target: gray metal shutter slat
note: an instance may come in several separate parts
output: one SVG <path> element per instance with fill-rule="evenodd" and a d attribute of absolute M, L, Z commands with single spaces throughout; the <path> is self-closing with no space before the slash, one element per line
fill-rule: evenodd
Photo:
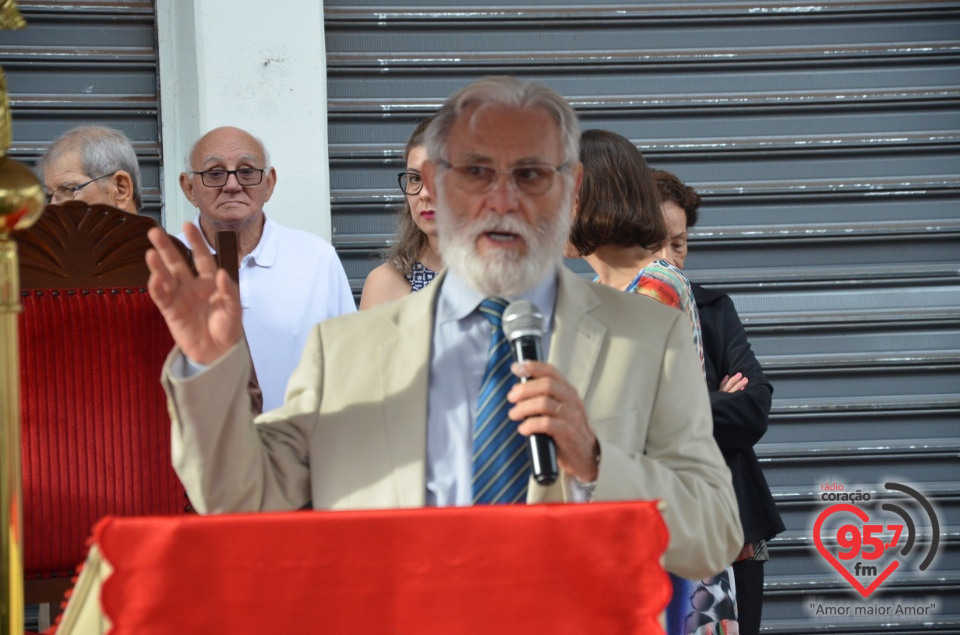
<path fill-rule="evenodd" d="M 6 75 L 13 116 L 13 144 L 9 155 L 31 166 L 55 138 L 72 127 L 85 124 L 101 124 L 120 129 L 131 139 L 140 162 L 144 212 L 159 221 L 161 210 L 159 119 L 155 9 L 151 0 L 118 2 L 92 0 L 54 3 L 20 0 L 18 6 L 28 25 L 25 30 L 0 32 L 0 62 Z"/>

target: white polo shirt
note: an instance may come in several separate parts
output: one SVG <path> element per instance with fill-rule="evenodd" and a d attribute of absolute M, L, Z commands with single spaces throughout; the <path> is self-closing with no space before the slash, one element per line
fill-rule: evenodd
<path fill-rule="evenodd" d="M 310 331 L 313 325 L 328 318 L 356 311 L 356 306 L 345 271 L 332 245 L 320 237 L 304 231 L 281 226 L 266 217 L 261 238 L 254 250 L 242 259 L 239 268 L 239 282 L 243 324 L 263 396 L 263 407 L 265 412 L 282 405 L 287 381 L 298 363 Z M 186 243 L 185 237 L 181 234 L 177 237 Z M 199 227 L 199 218 L 193 222 Z"/>

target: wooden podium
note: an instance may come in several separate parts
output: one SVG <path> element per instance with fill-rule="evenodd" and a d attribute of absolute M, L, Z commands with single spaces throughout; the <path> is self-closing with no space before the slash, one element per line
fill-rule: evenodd
<path fill-rule="evenodd" d="M 476 634 L 661 634 L 660 616 L 670 597 L 670 582 L 660 563 L 668 533 L 654 502 L 573 505 L 505 506 L 381 511 L 238 514 L 203 517 L 104 518 L 95 528 L 91 550 L 57 632 L 61 635 L 100 633 L 149 635 L 193 633 Z"/>

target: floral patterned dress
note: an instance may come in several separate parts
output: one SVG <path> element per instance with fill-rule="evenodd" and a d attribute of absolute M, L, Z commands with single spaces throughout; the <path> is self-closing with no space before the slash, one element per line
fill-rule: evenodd
<path fill-rule="evenodd" d="M 679 309 L 686 314 L 692 327 L 694 345 L 698 353 L 702 370 L 704 366 L 704 358 L 701 326 L 698 312 L 689 282 L 681 270 L 665 260 L 661 259 L 653 262 L 642 269 L 624 290 L 633 293 L 650 297 L 666 305 Z"/>
<path fill-rule="evenodd" d="M 674 588 L 672 599 L 667 609 L 667 635 L 739 635 L 736 608 L 736 594 L 732 567 L 728 567 L 716 576 L 700 580 L 687 580 L 670 574 L 670 578 Z M 644 267 L 624 290 L 651 298 L 682 311 L 688 316 L 691 325 L 694 344 L 699 356 L 702 370 L 705 366 L 700 319 L 689 282 L 681 270 L 665 260 L 660 259 Z"/>

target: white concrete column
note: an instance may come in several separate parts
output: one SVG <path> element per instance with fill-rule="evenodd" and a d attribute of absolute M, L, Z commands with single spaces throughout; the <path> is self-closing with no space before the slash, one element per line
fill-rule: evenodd
<path fill-rule="evenodd" d="M 193 219 L 197 212 L 181 193 L 178 182 L 186 154 L 200 135 L 218 126 L 231 125 L 247 130 L 264 141 L 277 174 L 277 185 L 272 198 L 264 208 L 268 215 L 282 224 L 310 231 L 331 240 L 327 127 L 326 67 L 322 2 L 318 0 L 288 0 L 271 4 L 256 0 L 157 0 L 162 153 L 163 213 L 167 230 L 177 234 L 183 222 Z"/>

